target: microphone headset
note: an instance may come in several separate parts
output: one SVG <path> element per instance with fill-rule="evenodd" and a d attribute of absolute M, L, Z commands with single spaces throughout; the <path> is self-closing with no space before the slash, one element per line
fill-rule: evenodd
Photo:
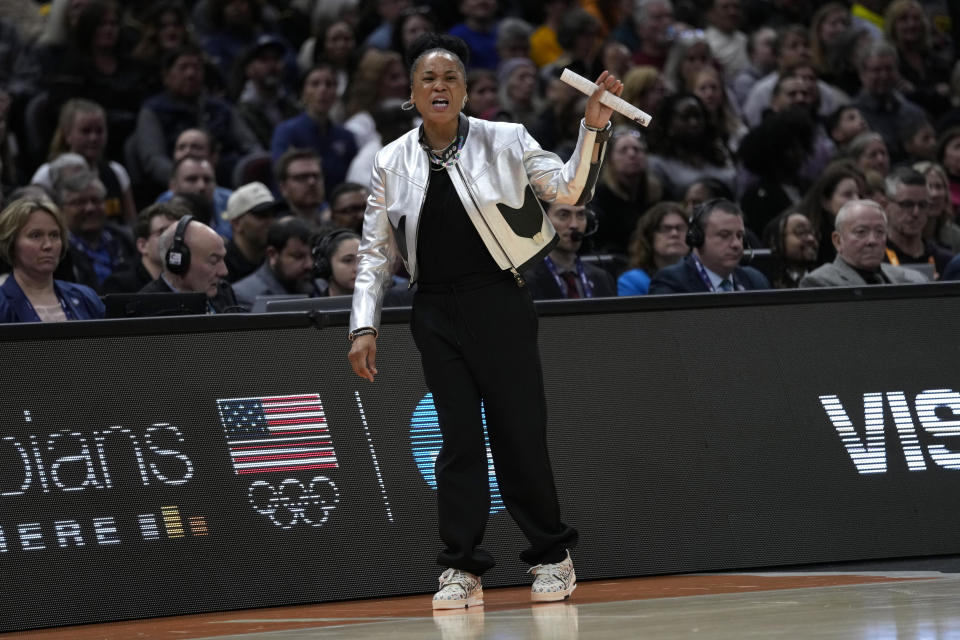
<path fill-rule="evenodd" d="M 599 230 L 599 223 L 597 214 L 592 209 L 586 208 L 584 212 L 587 222 L 585 229 L 583 232 L 574 229 L 570 231 L 570 237 L 571 241 L 577 242 L 594 235 Z"/>
<path fill-rule="evenodd" d="M 318 278 L 329 279 L 332 275 L 332 255 L 335 251 L 338 244 L 338 238 L 349 237 L 358 237 L 356 233 L 350 229 L 337 229 L 320 238 L 314 245 L 312 249 L 312 254 L 314 258 L 314 275 Z"/>
<path fill-rule="evenodd" d="M 702 225 L 702 218 L 711 208 L 723 199 L 717 198 L 712 198 L 701 203 L 695 208 L 693 213 L 688 222 L 688 226 L 685 238 L 686 244 L 692 248 L 698 248 L 702 247 L 705 241 L 705 234 Z"/>
<path fill-rule="evenodd" d="M 191 215 L 185 215 L 178 222 L 175 231 L 172 243 L 165 255 L 165 268 L 171 273 L 177 275 L 183 275 L 189 270 L 190 262 L 190 250 L 184 240 L 187 226 L 195 218 Z"/>
<path fill-rule="evenodd" d="M 729 199 L 720 197 L 707 200 L 697 206 L 689 220 L 685 241 L 690 248 L 701 248 L 705 241 L 705 232 L 703 226 L 703 218 L 714 209 L 719 207 L 723 210 L 743 216 L 739 206 Z M 744 234 L 744 252 L 750 250 L 749 234 Z"/>

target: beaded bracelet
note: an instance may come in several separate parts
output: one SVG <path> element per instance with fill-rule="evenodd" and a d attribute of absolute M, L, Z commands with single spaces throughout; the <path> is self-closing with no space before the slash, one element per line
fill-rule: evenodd
<path fill-rule="evenodd" d="M 377 338 L 378 333 L 376 329 L 371 327 L 365 327 L 363 328 L 359 328 L 353 331 L 348 334 L 348 339 L 352 342 L 357 338 L 364 335 L 372 335 Z"/>
<path fill-rule="evenodd" d="M 584 121 L 583 125 L 587 130 L 595 133 L 595 144 L 602 144 L 607 142 L 611 136 L 612 122 L 608 121 L 605 127 L 601 128 L 596 128 L 589 125 Z"/>

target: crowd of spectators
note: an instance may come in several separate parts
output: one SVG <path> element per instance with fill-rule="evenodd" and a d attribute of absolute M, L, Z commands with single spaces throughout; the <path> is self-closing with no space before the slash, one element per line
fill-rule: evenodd
<path fill-rule="evenodd" d="M 76 319 L 104 314 L 96 295 L 145 291 L 207 291 L 213 312 L 251 309 L 258 295 L 349 295 L 375 152 L 418 124 L 402 104 L 411 91 L 405 51 L 424 32 L 443 31 L 462 37 L 469 47 L 467 115 L 523 123 L 542 146 L 566 159 L 575 144 L 585 97 L 558 79 L 565 67 L 592 78 L 605 68 L 624 80 L 623 98 L 652 115 L 649 129 L 617 115 L 594 197 L 585 207 L 544 207 L 560 238 L 552 254 L 526 274 L 536 297 L 555 298 L 907 282 L 952 278 L 960 269 L 960 64 L 957 60 L 960 7 L 946 0 L 554 0 L 520 3 L 482 0 L 26 0 L 0 3 L 0 180 L 5 206 L 0 218 L 0 315 L 7 321 Z M 410 301 L 400 262 L 390 300 Z M 168 264 L 170 251 L 188 256 L 188 268 Z"/>

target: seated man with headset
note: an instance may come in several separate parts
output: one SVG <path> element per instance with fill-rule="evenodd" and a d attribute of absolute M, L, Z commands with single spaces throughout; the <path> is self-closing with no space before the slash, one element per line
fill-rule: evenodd
<path fill-rule="evenodd" d="M 209 314 L 242 311 L 231 286 L 225 281 L 228 271 L 224 261 L 226 250 L 223 238 L 210 227 L 188 215 L 166 229 L 159 238 L 158 251 L 164 258 L 163 270 L 157 278 L 141 289 L 141 293 L 188 292 L 204 292 L 207 296 Z"/>
<path fill-rule="evenodd" d="M 557 233 L 557 242 L 547 256 L 535 266 L 523 273 L 533 299 L 564 299 L 613 297 L 617 296 L 616 285 L 612 277 L 606 270 L 583 262 L 578 255 L 584 239 L 596 231 L 596 219 L 592 218 L 592 229 L 588 231 L 588 220 L 592 214 L 585 207 L 554 202 L 548 205 L 544 203 L 547 215 Z"/>
<path fill-rule="evenodd" d="M 686 240 L 692 250 L 681 262 L 657 271 L 650 284 L 649 294 L 660 294 L 739 291 L 771 288 L 768 279 L 755 268 L 739 266 L 744 250 L 745 225 L 743 213 L 737 204 L 727 199 L 717 198 L 705 202 L 698 207 L 689 223 Z"/>

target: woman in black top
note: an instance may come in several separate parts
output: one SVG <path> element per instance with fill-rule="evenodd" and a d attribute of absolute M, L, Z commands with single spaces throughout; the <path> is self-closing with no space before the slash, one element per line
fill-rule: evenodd
<path fill-rule="evenodd" d="M 411 102 L 423 117 L 423 125 L 380 150 L 373 166 L 372 191 L 365 216 L 351 322 L 351 363 L 358 376 L 374 380 L 377 327 L 384 293 L 391 280 L 394 248 L 400 253 L 418 289 L 413 302 L 411 331 L 421 355 L 425 381 L 433 396 L 444 442 L 436 462 L 439 530 L 444 547 L 437 562 L 445 567 L 433 608 L 444 609 L 483 604 L 480 575 L 495 564 L 493 558 L 480 547 L 490 508 L 488 469 L 482 419 L 484 414 L 498 482 L 507 509 L 531 543 L 520 558 L 534 567 L 533 601 L 563 600 L 575 589 L 575 575 L 567 549 L 576 544 L 577 532 L 562 522 L 546 444 L 546 405 L 537 342 L 537 316 L 519 271 L 551 250 L 556 236 L 537 199 L 580 205 L 590 197 L 602 159 L 611 110 L 599 104 L 600 90 L 588 100 L 577 147 L 568 163 L 541 149 L 521 125 L 478 120 L 461 115 L 468 94 L 465 79 L 466 45 L 456 37 L 428 34 L 411 46 Z M 619 96 L 623 84 L 605 72 L 597 80 L 598 85 Z"/>

